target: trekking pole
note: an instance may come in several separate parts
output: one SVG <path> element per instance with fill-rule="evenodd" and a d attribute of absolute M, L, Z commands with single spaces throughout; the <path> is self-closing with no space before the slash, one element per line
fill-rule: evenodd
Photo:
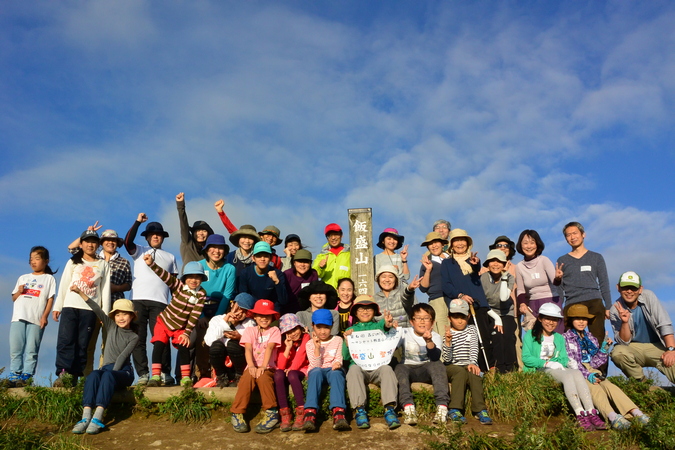
<path fill-rule="evenodd" d="M 486 365 L 486 370 L 490 370 L 490 364 L 487 357 L 484 347 L 481 335 L 480 329 L 478 325 L 476 316 L 473 304 L 469 304 L 470 311 L 474 321 L 477 331 L 479 343 Z"/>

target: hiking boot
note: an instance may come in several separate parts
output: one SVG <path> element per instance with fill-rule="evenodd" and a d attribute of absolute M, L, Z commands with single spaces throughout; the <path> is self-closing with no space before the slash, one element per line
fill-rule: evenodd
<path fill-rule="evenodd" d="M 18 387 L 23 387 L 21 386 L 20 386 L 21 380 L 22 382 L 21 374 L 17 373 L 10 373 L 9 377 L 7 379 L 7 383 L 9 388 Z"/>
<path fill-rule="evenodd" d="M 390 430 L 396 429 L 401 426 L 400 422 L 393 406 L 386 406 L 384 416 L 385 421 Z"/>
<path fill-rule="evenodd" d="M 145 386 L 148 384 L 150 377 L 150 376 L 149 372 L 138 377 L 138 379 L 136 385 L 139 386 Z"/>
<path fill-rule="evenodd" d="M 304 410 L 304 422 L 302 428 L 303 431 L 310 432 L 316 430 L 316 409 L 309 408 Z"/>
<path fill-rule="evenodd" d="M 599 414 L 598 410 L 594 409 L 588 412 L 588 414 L 589 420 L 596 430 L 606 430 L 607 426 L 605 422 L 599 415 Z"/>
<path fill-rule="evenodd" d="M 304 406 L 298 406 L 295 410 L 295 420 L 292 426 L 292 430 L 295 431 L 301 431 L 304 423 Z"/>
<path fill-rule="evenodd" d="M 356 424 L 357 428 L 362 429 L 366 429 L 370 428 L 369 419 L 364 407 L 356 407 L 354 417 Z"/>
<path fill-rule="evenodd" d="M 467 422 L 466 418 L 463 415 L 460 410 L 456 409 L 449 409 L 448 412 L 448 417 L 452 422 L 456 422 L 465 423 Z"/>
<path fill-rule="evenodd" d="M 216 387 L 221 388 L 222 390 L 222 388 L 230 386 L 230 381 L 227 375 L 225 374 L 217 376 L 216 381 Z"/>
<path fill-rule="evenodd" d="M 280 428 L 281 432 L 286 432 L 291 431 L 293 426 L 292 423 L 293 419 L 291 409 L 287 407 L 285 408 L 281 408 L 279 411 L 281 419 Z"/>
<path fill-rule="evenodd" d="M 339 407 L 335 407 L 333 410 L 333 429 L 338 431 L 342 431 L 349 430 L 350 427 L 345 417 L 345 412 L 344 408 Z"/>
<path fill-rule="evenodd" d="M 624 417 L 620 415 L 616 415 L 618 416 L 611 422 L 611 428 L 620 431 L 629 429 L 632 425 L 630 421 L 629 421 Z"/>
<path fill-rule="evenodd" d="M 643 426 L 644 426 L 648 425 L 650 421 L 650 417 L 645 414 L 642 414 L 642 415 L 634 417 L 634 420 L 641 424 Z"/>
<path fill-rule="evenodd" d="M 238 383 L 242 375 L 238 374 L 236 375 L 235 375 L 234 379 L 230 379 L 229 382 L 229 387 L 238 387 Z"/>
<path fill-rule="evenodd" d="M 584 431 L 590 432 L 595 430 L 595 428 L 591 422 L 587 412 L 586 411 L 582 411 L 579 415 L 576 416 L 578 424 Z"/>
<path fill-rule="evenodd" d="M 481 425 L 491 425 L 494 423 L 493 422 L 489 415 L 487 410 L 483 410 L 474 415 L 475 418 L 479 420 Z"/>
<path fill-rule="evenodd" d="M 447 421 L 448 413 L 448 409 L 446 405 L 438 405 L 436 413 L 432 420 L 432 423 L 436 425 L 445 425 Z"/>
<path fill-rule="evenodd" d="M 86 433 L 91 435 L 100 433 L 105 427 L 105 426 L 102 422 L 95 418 L 92 418 L 88 425 L 87 430 L 86 428 Z"/>
<path fill-rule="evenodd" d="M 249 431 L 249 428 L 246 422 L 242 413 L 231 413 L 231 423 L 235 432 L 241 433 L 245 433 Z"/>
<path fill-rule="evenodd" d="M 193 381 L 191 377 L 187 376 L 188 377 L 183 377 L 180 381 L 180 386 L 185 388 L 186 387 L 192 387 L 193 385 Z"/>
<path fill-rule="evenodd" d="M 160 387 L 162 384 L 162 380 L 160 376 L 158 375 L 153 375 L 149 380 L 147 383 L 147 387 Z"/>
<path fill-rule="evenodd" d="M 77 423 L 76 423 L 72 430 L 72 433 L 77 434 L 84 434 L 87 429 L 90 422 L 90 420 L 88 419 L 84 419 L 84 418 Z"/>
<path fill-rule="evenodd" d="M 405 405 L 403 414 L 404 420 L 404 424 L 410 425 L 413 426 L 417 424 L 418 420 L 418 418 L 415 407 L 414 405 Z M 446 416 L 447 414 L 447 409 L 446 411 Z"/>
<path fill-rule="evenodd" d="M 279 425 L 279 413 L 277 408 L 266 409 L 263 418 L 256 426 L 254 430 L 257 433 L 261 434 L 265 434 L 270 432 Z"/>
<path fill-rule="evenodd" d="M 172 376 L 168 373 L 162 373 L 161 376 L 161 381 L 163 386 L 172 386 L 176 384 L 176 382 Z"/>

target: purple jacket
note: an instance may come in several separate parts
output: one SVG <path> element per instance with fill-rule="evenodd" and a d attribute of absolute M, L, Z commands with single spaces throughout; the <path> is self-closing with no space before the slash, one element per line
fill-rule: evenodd
<path fill-rule="evenodd" d="M 569 328 L 563 335 L 569 360 L 568 365 L 569 368 L 580 370 L 587 380 L 591 372 L 582 364 L 582 354 L 580 344 L 581 340 L 575 330 Z M 590 367 L 597 368 L 608 362 L 608 354 L 601 351 L 596 338 L 592 335 L 590 333 L 584 332 L 599 350 L 591 356 Z"/>

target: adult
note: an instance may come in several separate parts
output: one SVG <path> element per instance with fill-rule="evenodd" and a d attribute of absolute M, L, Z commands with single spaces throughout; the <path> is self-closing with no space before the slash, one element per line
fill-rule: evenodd
<path fill-rule="evenodd" d="M 331 335 L 339 335 L 339 315 L 336 309 L 338 301 L 338 296 L 336 290 L 331 286 L 317 279 L 311 283 L 300 291 L 298 295 L 299 310 L 296 314 L 300 322 L 308 331 L 311 335 L 312 329 L 312 315 L 316 310 L 323 309 L 329 310 L 332 317 Z"/>
<path fill-rule="evenodd" d="M 323 245 L 321 252 L 317 255 L 312 266 L 317 272 L 320 279 L 326 283 L 336 288 L 338 280 L 344 278 L 350 278 L 351 274 L 350 266 L 351 268 L 350 251 L 349 246 L 342 243 L 343 232 L 341 228 L 338 224 L 332 223 L 326 226 L 324 230 L 324 234 L 328 242 Z"/>
<path fill-rule="evenodd" d="M 413 306 L 416 302 L 414 291 L 420 286 L 420 280 L 416 275 L 410 283 L 406 285 L 405 281 L 399 279 L 396 267 L 384 265 L 376 273 L 375 280 L 380 289 L 373 297 L 383 315 L 387 310 L 400 327 L 410 327 L 409 316 Z M 381 320 L 380 316 L 377 320 Z"/>
<path fill-rule="evenodd" d="M 375 271 L 377 272 L 379 268 L 385 265 L 390 265 L 397 268 L 399 278 L 407 282 L 410 276 L 407 258 L 408 256 L 408 245 L 403 246 L 404 240 L 404 236 L 400 235 L 396 229 L 392 228 L 386 228 L 379 236 L 377 247 L 384 250 L 375 256 Z M 401 252 L 397 255 L 396 251 L 402 248 Z"/>
<path fill-rule="evenodd" d="M 537 231 L 528 229 L 521 232 L 515 249 L 525 257 L 516 267 L 516 290 L 520 314 L 531 312 L 534 317 L 538 317 L 540 307 L 547 303 L 553 303 L 560 307 L 563 305 L 555 285 L 556 270 L 549 258 L 542 255 L 545 245 Z M 564 322 L 559 320 L 556 324 L 555 332 L 562 334 L 564 330 Z"/>
<path fill-rule="evenodd" d="M 208 237 L 214 233 L 213 229 L 205 221 L 199 220 L 195 222 L 190 228 L 185 207 L 185 197 L 183 192 L 179 192 L 176 196 L 176 204 L 180 226 L 181 242 L 179 247 L 183 268 L 188 262 L 195 261 L 199 261 L 205 257 L 205 244 Z"/>
<path fill-rule="evenodd" d="M 448 220 L 440 219 L 435 221 L 432 228 L 432 231 L 437 233 L 441 235 L 441 238 L 445 240 L 449 240 L 449 236 L 451 231 L 451 224 Z M 444 245 L 443 251 L 449 253 L 450 249 L 450 243 Z"/>
<path fill-rule="evenodd" d="M 271 253 L 271 248 L 267 242 L 257 242 L 252 253 L 253 264 L 248 266 L 243 269 L 236 275 L 237 293 L 247 292 L 257 299 L 265 299 L 271 301 L 274 305 L 275 310 L 279 312 L 284 308 L 287 303 L 286 279 L 282 272 L 270 265 Z"/>
<path fill-rule="evenodd" d="M 285 256 L 281 258 L 282 265 L 281 270 L 284 272 L 292 267 L 292 259 L 298 250 L 304 248 L 301 241 L 300 237 L 296 234 L 290 234 L 285 237 L 284 243 L 285 247 L 284 250 Z"/>
<path fill-rule="evenodd" d="M 675 383 L 675 341 L 673 324 L 666 310 L 653 292 L 643 288 L 641 279 L 637 273 L 630 271 L 622 274 L 617 285 L 620 297 L 612 306 L 610 310 L 610 320 L 614 333 L 616 344 L 610 355 L 613 362 L 628 377 L 643 381 L 645 377 L 643 367 L 654 367 L 667 377 L 671 383 Z"/>
<path fill-rule="evenodd" d="M 282 270 L 282 262 L 280 257 L 276 254 L 276 250 L 272 248 L 282 243 L 282 239 L 280 237 L 280 229 L 273 225 L 267 225 L 263 230 L 258 233 L 262 241 L 267 242 L 270 246 L 272 251 L 271 258 L 271 264 L 277 269 Z"/>
<path fill-rule="evenodd" d="M 433 330 L 440 335 L 445 333 L 445 328 L 450 325 L 448 318 L 448 305 L 443 294 L 441 267 L 443 260 L 448 258 L 449 254 L 443 250 L 448 244 L 448 240 L 442 237 L 441 233 L 435 232 L 428 233 L 421 247 L 427 247 L 428 254 L 423 255 L 421 268 L 419 273 L 420 283 L 420 291 L 428 295 L 428 302 L 434 310 L 436 319 L 434 322 Z"/>
<path fill-rule="evenodd" d="M 587 308 L 596 318 L 589 326 L 589 330 L 599 343 L 603 341 L 605 333 L 604 319 L 609 319 L 609 311 L 612 305 L 609 280 L 604 259 L 601 254 L 586 249 L 584 242 L 586 236 L 584 228 L 579 222 L 570 222 L 563 227 L 563 235 L 572 249 L 569 253 L 558 258 L 556 268 L 554 284 L 559 286 L 564 295 L 564 308 L 563 312 L 566 322 L 568 317 L 567 312 L 573 304 L 584 304 Z"/>
<path fill-rule="evenodd" d="M 227 256 L 226 262 L 233 265 L 235 268 L 237 276 L 245 268 L 253 264 L 253 256 L 252 252 L 255 244 L 261 240 L 255 228 L 251 225 L 242 225 L 241 228 L 235 231 L 230 235 L 229 240 L 236 248 L 234 251 L 230 252 Z"/>
<path fill-rule="evenodd" d="M 314 281 L 319 279 L 317 272 L 311 268 L 312 259 L 312 255 L 307 249 L 299 249 L 291 258 L 293 267 L 283 272 L 287 283 L 287 293 L 288 301 L 284 309 L 283 314 L 290 313 L 295 313 L 299 311 L 298 295 L 300 291 Z"/>
<path fill-rule="evenodd" d="M 164 241 L 170 234 L 163 229 L 162 223 L 156 222 L 148 222 L 145 229 L 140 235 L 146 239 L 148 246 L 138 245 L 134 243 L 136 235 L 141 224 L 148 221 L 146 213 L 139 213 L 136 220 L 129 230 L 125 238 L 124 244 L 127 251 L 134 261 L 132 289 L 130 296 L 137 314 L 139 342 L 133 352 L 133 365 L 138 375 L 138 385 L 145 385 L 149 380 L 148 358 L 146 349 L 147 331 L 149 325 L 151 336 L 154 336 L 154 330 L 158 315 L 167 307 L 171 297 L 171 293 L 168 287 L 148 266 L 142 258 L 147 254 L 152 255 L 156 263 L 165 270 L 175 276 L 179 273 L 175 256 L 161 248 Z M 162 384 L 167 385 L 173 384 L 173 379 L 170 374 L 170 353 L 168 346 L 162 357 Z"/>

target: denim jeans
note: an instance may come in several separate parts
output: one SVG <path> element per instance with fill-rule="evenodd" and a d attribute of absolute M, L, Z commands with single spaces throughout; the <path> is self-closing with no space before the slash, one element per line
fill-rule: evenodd
<path fill-rule="evenodd" d="M 10 323 L 10 330 L 9 342 L 11 359 L 10 366 L 10 372 L 18 374 L 24 373 L 34 376 L 38 359 L 38 353 L 44 330 L 38 325 L 22 320 Z"/>
<path fill-rule="evenodd" d="M 129 365 L 124 366 L 121 370 L 113 371 L 114 364 L 108 364 L 100 369 L 92 371 L 86 378 L 83 394 L 82 405 L 94 408 L 100 406 L 107 409 L 115 389 L 131 386 L 134 380 L 133 368 Z"/>
<path fill-rule="evenodd" d="M 346 408 L 345 386 L 346 382 L 345 374 L 342 369 L 334 370 L 330 368 L 317 368 L 319 367 L 310 370 L 308 374 L 307 391 L 305 403 L 305 409 L 310 408 L 319 409 L 319 398 L 324 382 L 330 386 L 330 409 L 337 407 Z"/>

